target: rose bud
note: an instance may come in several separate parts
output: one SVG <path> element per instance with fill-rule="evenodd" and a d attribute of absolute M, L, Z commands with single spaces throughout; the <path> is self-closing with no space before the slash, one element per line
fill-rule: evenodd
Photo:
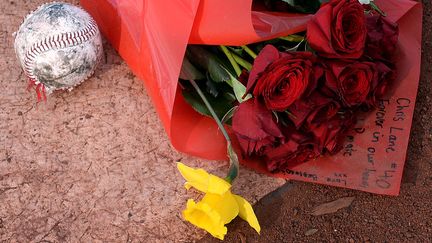
<path fill-rule="evenodd" d="M 356 59 L 361 57 L 364 51 L 367 32 L 366 27 L 364 9 L 362 5 L 356 0 L 332 0 L 320 8 L 320 9 L 309 22 L 307 28 L 307 40 L 309 44 L 320 56 L 328 58 L 341 58 Z"/>
<path fill-rule="evenodd" d="M 260 53 L 255 61 L 248 80 L 248 90 L 253 90 L 254 97 L 262 97 L 267 108 L 274 111 L 284 111 L 300 97 L 308 87 L 309 81 L 312 76 L 313 66 L 315 59 L 312 53 L 308 52 L 280 53 L 274 46 L 267 45 Z"/>
<path fill-rule="evenodd" d="M 240 144 L 242 151 L 246 156 L 257 155 L 261 155 L 267 147 L 271 147 L 281 139 L 283 139 L 283 135 L 275 121 L 272 112 L 267 109 L 258 99 L 250 99 L 240 104 L 233 117 L 232 128 Z"/>

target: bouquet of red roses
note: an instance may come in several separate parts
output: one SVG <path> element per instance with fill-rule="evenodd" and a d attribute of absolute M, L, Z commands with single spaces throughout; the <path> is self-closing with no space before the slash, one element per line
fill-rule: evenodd
<path fill-rule="evenodd" d="M 279 177 L 331 185 L 389 195 L 398 195 L 414 108 L 420 70 L 422 9 L 420 3 L 409 0 L 341 1 L 229 0 L 80 0 L 83 7 L 91 13 L 106 38 L 115 47 L 134 73 L 142 79 L 173 145 L 179 151 L 206 159 L 223 160 L 227 158 L 226 136 L 233 139 L 232 144 L 240 156 L 240 162 L 254 169 Z M 194 80 L 215 112 L 218 119 L 225 123 L 226 134 L 219 128 L 196 90 L 189 82 L 189 78 Z M 270 70 L 285 59 L 293 59 L 277 72 Z M 194 73 L 181 72 L 187 70 L 188 63 Z M 342 148 L 342 152 L 332 155 Z"/>
<path fill-rule="evenodd" d="M 280 171 L 326 154 L 333 155 L 341 150 L 346 139 L 347 133 L 357 122 L 357 112 L 379 106 L 378 101 L 383 98 L 396 77 L 395 54 L 398 41 L 398 25 L 386 18 L 384 13 L 375 5 L 363 5 L 357 0 L 342 1 L 333 0 L 322 5 L 314 16 L 309 21 L 305 32 L 240 47 L 226 46 L 189 46 L 180 78 L 186 80 L 195 79 L 206 100 L 216 112 L 216 118 L 230 125 L 239 143 L 242 153 L 246 158 L 259 157 L 270 172 Z M 209 110 L 193 88 L 182 82 L 184 98 L 201 114 L 211 115 Z M 280 4 L 275 6 L 311 11 L 316 6 L 309 4 L 297 5 L 293 3 L 289 4 L 282 1 L 272 1 Z"/>
<path fill-rule="evenodd" d="M 187 220 L 222 240 L 227 231 L 225 225 L 238 216 L 247 221 L 256 231 L 260 232 L 260 226 L 251 206 L 245 199 L 231 192 L 232 181 L 238 176 L 239 161 L 251 168 L 279 177 L 308 181 L 390 195 L 398 195 L 418 85 L 421 47 L 421 4 L 410 0 L 326 0 L 270 0 L 81 0 L 82 4 L 95 18 L 103 33 L 145 85 L 173 145 L 179 151 L 209 159 L 230 159 L 231 165 L 227 177 L 222 179 L 199 169 L 194 169 L 179 163 L 177 168 L 186 180 L 186 189 L 192 187 L 206 194 L 199 202 L 189 200 L 182 216 Z"/>

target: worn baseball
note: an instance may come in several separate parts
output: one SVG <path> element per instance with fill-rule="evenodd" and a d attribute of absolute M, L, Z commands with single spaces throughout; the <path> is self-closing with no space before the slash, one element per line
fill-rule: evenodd
<path fill-rule="evenodd" d="M 85 80 L 93 74 L 103 52 L 101 36 L 96 23 L 90 15 L 81 8 L 65 3 L 49 3 L 41 6 L 36 10 L 27 16 L 17 32 L 15 39 L 15 50 L 19 61 L 23 69 L 31 84 L 35 85 L 39 96 L 41 92 L 49 94 L 55 90 L 70 90 Z"/>

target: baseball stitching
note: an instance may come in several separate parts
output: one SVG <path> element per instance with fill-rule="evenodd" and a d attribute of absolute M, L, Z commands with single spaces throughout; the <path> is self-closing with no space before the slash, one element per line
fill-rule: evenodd
<path fill-rule="evenodd" d="M 36 85 L 40 84 L 40 82 L 34 73 L 34 64 L 37 56 L 50 50 L 61 49 L 68 47 L 76 46 L 81 44 L 89 40 L 96 35 L 98 30 L 96 22 L 91 18 L 88 24 L 85 28 L 74 32 L 70 32 L 64 33 L 46 38 L 34 44 L 26 53 L 24 61 L 24 70 L 29 79 Z"/>

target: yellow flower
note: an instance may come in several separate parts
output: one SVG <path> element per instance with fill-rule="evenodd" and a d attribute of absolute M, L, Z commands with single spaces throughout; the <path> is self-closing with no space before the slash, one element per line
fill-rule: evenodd
<path fill-rule="evenodd" d="M 188 200 L 186 209 L 183 212 L 183 218 L 198 227 L 207 231 L 215 237 L 219 239 L 223 240 L 227 232 L 225 225 L 232 221 L 238 215 L 259 233 L 260 233 L 260 226 L 250 203 L 240 196 L 231 193 L 231 184 L 221 178 L 208 173 L 202 169 L 193 169 L 181 163 L 177 163 L 178 170 L 186 180 L 185 186 L 187 190 L 193 187 L 202 192 L 206 193 L 202 200 L 197 203 L 192 199 Z"/>

